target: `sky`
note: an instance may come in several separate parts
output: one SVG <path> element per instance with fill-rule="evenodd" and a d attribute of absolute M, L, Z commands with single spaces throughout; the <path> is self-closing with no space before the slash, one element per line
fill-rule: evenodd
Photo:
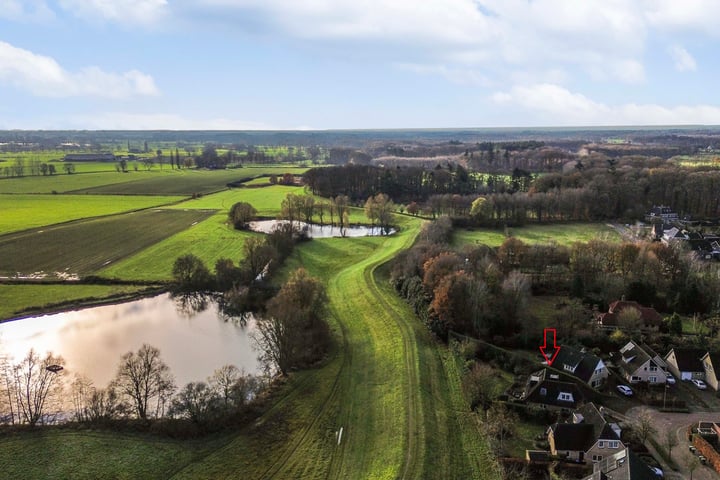
<path fill-rule="evenodd" d="M 0 129 L 333 129 L 665 125 L 720 125 L 718 48 L 720 44 L 720 0 L 703 0 L 129 0 L 0 0 Z"/>

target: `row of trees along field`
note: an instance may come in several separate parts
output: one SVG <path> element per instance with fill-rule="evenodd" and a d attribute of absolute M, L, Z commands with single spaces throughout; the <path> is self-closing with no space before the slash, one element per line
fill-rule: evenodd
<path fill-rule="evenodd" d="M 98 387 L 81 374 L 69 375 L 65 369 L 63 359 L 49 353 L 42 358 L 33 350 L 16 363 L 6 362 L 3 366 L 2 422 L 6 424 L 25 424 L 31 426 L 72 421 L 100 425 L 121 427 L 124 422 L 138 420 L 146 425 L 150 420 L 166 417 L 178 420 L 177 429 L 167 428 L 166 433 L 196 434 L 207 429 L 220 429 L 224 422 L 236 423 L 245 415 L 250 402 L 259 394 L 266 383 L 266 379 L 247 374 L 232 365 L 225 365 L 218 369 L 205 381 L 191 382 L 178 391 L 172 373 L 156 348 L 145 344 L 136 352 L 127 352 L 120 360 L 115 377 L 106 387 Z"/>
<path fill-rule="evenodd" d="M 346 195 L 354 202 L 383 192 L 395 201 L 415 205 L 419 211 L 434 215 L 444 214 L 459 218 L 466 222 L 487 225 L 509 224 L 520 225 L 529 222 L 579 221 L 600 221 L 610 219 L 640 219 L 652 205 L 669 205 L 681 214 L 701 218 L 715 218 L 720 216 L 720 198 L 716 193 L 720 185 L 720 171 L 711 166 L 688 168 L 656 158 L 636 157 L 609 158 L 596 155 L 567 164 L 564 171 L 531 176 L 527 171 L 515 170 L 504 176 L 472 174 L 459 165 L 428 170 L 410 167 L 388 169 L 379 167 L 351 165 L 312 169 L 305 173 L 304 179 L 314 194 L 325 196 Z M 485 200 L 485 206 L 471 213 L 473 203 L 481 195 Z"/>
<path fill-rule="evenodd" d="M 532 291 L 550 294 L 570 295 L 578 299 L 577 308 L 563 310 L 562 334 L 571 339 L 577 329 L 587 324 L 592 306 L 605 310 L 610 302 L 624 297 L 669 313 L 704 314 L 709 318 L 720 318 L 720 272 L 715 264 L 695 260 L 681 249 L 658 243 L 617 243 L 595 240 L 566 247 L 555 245 L 527 245 L 514 238 L 508 238 L 497 250 L 484 246 L 466 245 L 457 251 L 449 246 L 452 230 L 450 218 L 442 217 L 424 228 L 415 246 L 397 256 L 392 266 L 391 279 L 393 285 L 434 333 L 445 339 L 449 330 L 466 334 L 507 346 L 529 346 L 526 341 L 541 335 L 536 320 L 526 307 Z M 626 328 L 639 328 L 639 318 L 628 318 Z M 662 328 L 679 328 L 676 322 Z"/>

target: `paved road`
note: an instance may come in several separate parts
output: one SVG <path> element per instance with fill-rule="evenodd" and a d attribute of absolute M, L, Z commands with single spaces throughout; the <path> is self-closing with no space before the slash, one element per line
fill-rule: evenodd
<path fill-rule="evenodd" d="M 677 472 L 670 470 L 659 455 L 654 455 L 661 463 L 665 472 L 665 479 L 690 479 L 690 473 L 686 465 L 687 460 L 690 455 L 688 448 L 689 443 L 686 434 L 688 425 L 702 421 L 717 421 L 720 417 L 720 412 L 667 413 L 651 409 L 653 413 L 654 425 L 657 431 L 656 438 L 662 446 L 669 430 L 675 433 L 678 440 L 678 445 L 672 449 L 672 458 L 681 470 Z M 719 480 L 720 476 L 711 467 L 700 465 L 693 473 L 693 480 Z M 635 407 L 626 412 L 626 416 L 631 419 L 636 418 L 640 409 L 645 407 Z M 648 445 L 649 449 L 655 453 L 652 445 Z"/>

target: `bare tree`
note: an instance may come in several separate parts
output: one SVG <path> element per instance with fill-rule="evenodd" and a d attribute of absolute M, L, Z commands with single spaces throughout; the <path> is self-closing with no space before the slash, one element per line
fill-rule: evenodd
<path fill-rule="evenodd" d="M 162 360 L 158 349 L 147 344 L 143 344 L 137 352 L 128 352 L 123 356 L 114 381 L 113 386 L 123 395 L 130 399 L 133 403 L 137 416 L 145 421 L 148 417 L 150 401 L 155 398 L 158 402 L 155 415 L 159 414 L 161 402 L 169 397 L 175 389 L 174 379 L 169 368 Z"/>
<path fill-rule="evenodd" d="M 643 444 L 647 441 L 648 437 L 652 435 L 656 432 L 656 428 L 654 426 L 654 421 L 652 411 L 647 408 L 642 408 L 639 412 L 636 417 L 636 430 L 640 439 Z"/>
<path fill-rule="evenodd" d="M 12 388 L 17 408 L 17 412 L 23 421 L 34 427 L 38 422 L 43 423 L 48 402 L 59 393 L 56 389 L 61 388 L 59 377 L 64 360 L 49 353 L 42 360 L 32 348 L 23 360 L 12 367 Z"/>
<path fill-rule="evenodd" d="M 233 398 L 233 387 L 242 375 L 241 371 L 234 365 L 225 365 L 215 370 L 213 374 L 209 379 L 210 386 L 216 391 L 223 402 L 226 408 L 230 405 Z"/>

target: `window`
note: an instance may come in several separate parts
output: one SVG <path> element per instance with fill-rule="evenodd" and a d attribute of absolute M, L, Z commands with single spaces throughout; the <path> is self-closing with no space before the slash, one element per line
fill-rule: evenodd
<path fill-rule="evenodd" d="M 564 368 L 566 371 L 573 372 L 573 374 L 575 370 L 574 366 L 566 364 L 564 364 Z"/>
<path fill-rule="evenodd" d="M 657 383 L 657 376 L 649 376 L 648 379 L 650 383 Z"/>
<path fill-rule="evenodd" d="M 601 440 L 601 441 L 598 442 L 598 448 L 605 448 L 605 442 Z"/>
<path fill-rule="evenodd" d="M 601 455 L 593 455 L 592 459 L 594 462 L 598 462 L 602 460 L 603 458 L 603 456 Z"/>
<path fill-rule="evenodd" d="M 564 393 L 562 391 L 559 395 L 558 400 L 565 401 L 573 401 L 573 397 L 572 394 L 568 393 Z"/>
<path fill-rule="evenodd" d="M 643 379 L 639 376 L 631 376 L 631 382 L 639 382 Z"/>
<path fill-rule="evenodd" d="M 650 365 L 652 366 L 650 366 L 650 370 L 651 372 L 655 372 L 659 369 L 655 366 Z"/>
<path fill-rule="evenodd" d="M 611 448 L 615 449 L 619 448 L 619 441 L 609 441 L 609 448 Z"/>

